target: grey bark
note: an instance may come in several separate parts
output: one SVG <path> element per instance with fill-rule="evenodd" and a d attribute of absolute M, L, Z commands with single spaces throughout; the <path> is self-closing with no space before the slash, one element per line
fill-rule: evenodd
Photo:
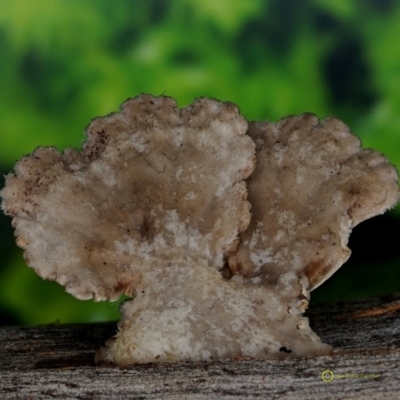
<path fill-rule="evenodd" d="M 95 366 L 93 361 L 95 352 L 104 342 L 116 332 L 116 323 L 73 325 L 52 325 L 26 328 L 22 327 L 0 327 L 0 399 L 211 399 L 341 399 L 400 399 L 400 294 L 386 297 L 356 302 L 314 306 L 309 311 L 311 325 L 323 341 L 334 345 L 335 351 L 329 356 L 310 358 L 298 358 L 276 361 L 256 359 L 230 360 L 211 362 L 189 362 L 137 365 L 122 369 L 110 366 Z M 333 371 L 324 373 L 325 380 L 334 379 L 330 382 L 323 382 L 322 373 L 327 370 Z"/>

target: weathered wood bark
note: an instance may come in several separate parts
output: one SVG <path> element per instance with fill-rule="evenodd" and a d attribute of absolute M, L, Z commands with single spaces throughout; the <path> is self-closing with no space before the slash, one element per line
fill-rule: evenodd
<path fill-rule="evenodd" d="M 245 398 L 280 399 L 330 398 L 363 399 L 400 399 L 400 295 L 343 304 L 325 305 L 312 307 L 309 313 L 312 326 L 324 341 L 333 345 L 336 349 L 331 356 L 274 361 L 257 359 L 191 363 L 191 362 L 138 365 L 123 369 L 93 365 L 94 352 L 116 331 L 116 323 L 78 325 L 55 325 L 30 328 L 14 327 L 0 327 L 0 399 L 45 399 L 49 398 L 72 399 L 155 399 L 161 398 L 182 399 L 222 399 Z"/>

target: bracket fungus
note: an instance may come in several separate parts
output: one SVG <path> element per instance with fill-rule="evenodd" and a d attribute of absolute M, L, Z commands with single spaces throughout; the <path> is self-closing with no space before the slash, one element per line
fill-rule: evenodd
<path fill-rule="evenodd" d="M 180 110 L 172 98 L 141 95 L 125 102 L 120 112 L 94 119 L 86 130 L 87 139 L 81 152 L 69 148 L 61 154 L 54 148 L 39 148 L 18 162 L 1 192 L 3 212 L 12 217 L 18 245 L 23 248 L 26 261 L 42 278 L 56 281 L 77 299 L 116 300 L 124 293 L 134 298 L 121 305 L 122 317 L 117 335 L 98 351 L 96 360 L 122 366 L 137 363 L 246 357 L 275 358 L 329 354 L 333 348 L 322 343 L 303 316 L 311 291 L 335 272 L 350 257 L 347 242 L 352 226 L 395 205 L 400 198 L 397 171 L 383 156 L 371 150 L 362 150 L 360 141 L 340 121 L 331 118 L 321 122 L 312 114 L 284 118 L 277 123 L 247 123 L 234 104 L 201 98 Z"/>

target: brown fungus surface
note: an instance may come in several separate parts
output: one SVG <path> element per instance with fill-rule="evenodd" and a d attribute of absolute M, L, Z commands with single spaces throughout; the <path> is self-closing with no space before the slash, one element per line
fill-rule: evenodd
<path fill-rule="evenodd" d="M 249 228 L 241 236 L 241 244 L 238 251 L 229 261 L 231 268 L 245 277 L 273 283 L 285 272 L 305 273 L 309 281 L 308 290 L 313 290 L 331 276 L 351 256 L 347 244 L 352 228 L 366 219 L 382 213 L 397 203 L 400 197 L 397 171 L 384 156 L 369 149 L 362 149 L 360 140 L 350 132 L 347 126 L 333 117 L 321 121 L 313 114 L 285 117 L 277 123 L 263 122 L 250 122 L 248 133 L 256 145 L 257 165 L 255 171 L 247 181 L 252 218 Z"/>
<path fill-rule="evenodd" d="M 235 243 L 238 233 L 247 227 L 250 217 L 246 187 L 243 181 L 254 170 L 254 144 L 246 134 L 247 123 L 233 104 L 201 99 L 180 111 L 172 98 L 142 95 L 124 102 L 120 112 L 93 120 L 86 131 L 87 139 L 82 153 L 68 148 L 62 155 L 54 148 L 39 148 L 16 164 L 14 173 L 8 174 L 2 194 L 4 212 L 12 216 L 18 245 L 23 248 L 27 263 L 43 278 L 54 280 L 65 286 L 67 291 L 79 299 L 115 300 L 123 293 L 132 295 L 143 274 L 157 262 L 166 264 L 180 257 L 203 258 L 212 268 L 222 269 L 224 253 Z"/>
<path fill-rule="evenodd" d="M 184 360 L 211 360 L 230 357 L 278 358 L 329 354 L 332 349 L 317 337 L 302 314 L 307 306 L 310 291 L 325 280 L 346 261 L 350 253 L 346 243 L 352 227 L 363 220 L 386 210 L 400 200 L 396 171 L 381 154 L 360 148 L 360 141 L 339 121 L 331 118 L 321 122 L 311 114 L 285 118 L 277 123 L 247 123 L 234 104 L 200 98 L 184 109 L 178 109 L 172 98 L 141 95 L 125 102 L 120 112 L 93 120 L 86 131 L 87 139 L 81 152 L 68 148 L 62 155 L 55 148 L 39 148 L 16 164 L 14 171 L 7 176 L 5 188 L 1 192 L 3 211 L 12 217 L 18 245 L 23 248 L 26 261 L 43 278 L 57 281 L 78 299 L 115 300 L 123 293 L 135 297 L 122 305 L 118 335 L 97 352 L 96 360 L 122 366 L 137 363 Z"/>

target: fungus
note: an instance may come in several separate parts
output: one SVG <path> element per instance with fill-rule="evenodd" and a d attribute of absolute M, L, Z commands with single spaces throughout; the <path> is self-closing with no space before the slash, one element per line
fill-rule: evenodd
<path fill-rule="evenodd" d="M 86 131 L 87 139 L 81 152 L 69 148 L 61 154 L 54 148 L 39 148 L 18 162 L 1 192 L 3 211 L 12 217 L 18 245 L 23 248 L 26 261 L 42 278 L 56 281 L 78 299 L 116 300 L 124 293 L 134 298 L 121 305 L 122 317 L 117 334 L 96 355 L 96 361 L 125 365 L 148 362 L 248 357 L 275 358 L 328 354 L 332 349 L 311 330 L 303 313 L 308 304 L 309 292 L 330 276 L 349 256 L 347 240 L 352 227 L 363 220 L 386 210 L 398 201 L 397 173 L 384 157 L 370 150 L 361 150 L 360 143 L 343 124 L 333 118 L 321 123 L 311 114 L 286 118 L 277 123 L 247 123 L 234 104 L 201 98 L 180 110 L 172 98 L 141 95 L 125 102 L 120 112 L 93 120 Z"/>
<path fill-rule="evenodd" d="M 302 115 L 283 118 L 276 124 L 268 122 L 254 122 L 249 124 L 248 134 L 256 143 L 257 167 L 247 181 L 252 218 L 248 229 L 240 235 L 241 244 L 237 252 L 229 258 L 230 269 L 249 279 L 259 279 L 272 284 L 285 273 L 305 274 L 308 282 L 307 291 L 311 291 L 323 283 L 348 259 L 351 253 L 347 245 L 352 228 L 364 220 L 384 212 L 397 203 L 400 197 L 397 172 L 384 156 L 369 149 L 362 149 L 360 140 L 350 132 L 347 126 L 333 117 L 321 121 L 313 114 L 307 113 Z"/>

